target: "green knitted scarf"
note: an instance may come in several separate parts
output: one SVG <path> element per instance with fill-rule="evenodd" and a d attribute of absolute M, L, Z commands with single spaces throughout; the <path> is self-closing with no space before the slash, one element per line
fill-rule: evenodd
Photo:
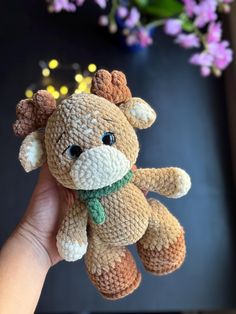
<path fill-rule="evenodd" d="M 123 178 L 117 181 L 111 185 L 99 189 L 93 190 L 77 190 L 80 200 L 85 202 L 86 205 L 90 215 L 92 219 L 95 224 L 103 224 L 105 221 L 106 217 L 104 208 L 101 203 L 100 200 L 102 197 L 107 196 L 117 191 L 123 187 L 128 183 L 129 183 L 132 178 L 133 174 L 132 170 L 130 170 Z"/>

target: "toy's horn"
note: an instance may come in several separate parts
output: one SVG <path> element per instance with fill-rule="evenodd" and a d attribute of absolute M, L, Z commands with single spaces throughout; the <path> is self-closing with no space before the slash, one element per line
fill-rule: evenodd
<path fill-rule="evenodd" d="M 30 133 L 38 129 L 46 126 L 47 121 L 49 117 L 56 108 L 56 102 L 51 94 L 44 90 L 40 90 L 36 93 L 35 93 L 32 99 L 25 99 L 20 101 L 16 107 L 16 111 L 17 119 L 13 125 L 13 130 L 16 136 L 26 136 Z"/>
<path fill-rule="evenodd" d="M 91 93 L 104 98 L 117 105 L 128 101 L 132 96 L 130 90 L 127 85 L 127 82 L 125 74 L 119 71 L 115 70 L 110 73 L 106 70 L 102 69 L 96 72 L 93 78 L 91 86 Z"/>

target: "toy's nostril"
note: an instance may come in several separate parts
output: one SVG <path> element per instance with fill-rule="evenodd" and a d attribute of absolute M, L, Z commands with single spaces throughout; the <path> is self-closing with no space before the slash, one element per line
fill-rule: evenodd
<path fill-rule="evenodd" d="M 81 146 L 75 145 L 71 145 L 70 149 L 69 147 L 69 152 L 71 156 L 72 157 L 74 158 L 78 158 L 81 154 L 83 152 L 81 148 L 79 147 Z"/>

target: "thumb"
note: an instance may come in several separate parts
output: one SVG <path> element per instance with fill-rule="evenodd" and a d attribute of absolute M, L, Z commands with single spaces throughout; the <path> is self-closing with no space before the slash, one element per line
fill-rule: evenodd
<path fill-rule="evenodd" d="M 45 163 L 41 168 L 38 180 L 36 187 L 37 190 L 40 190 L 40 192 L 46 191 L 47 190 L 51 190 L 49 189 L 53 188 L 57 187 L 57 183 L 55 179 L 51 174 L 48 167 L 47 163 Z"/>

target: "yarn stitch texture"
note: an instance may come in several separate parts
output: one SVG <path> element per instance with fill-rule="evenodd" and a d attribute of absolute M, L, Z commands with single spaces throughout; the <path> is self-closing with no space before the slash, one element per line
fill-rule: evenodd
<path fill-rule="evenodd" d="M 122 179 L 114 183 L 110 186 L 107 186 L 103 188 L 95 190 L 78 190 L 77 192 L 80 199 L 80 200 L 85 201 L 86 204 L 92 219 L 94 223 L 98 224 L 102 224 L 104 223 L 106 218 L 105 215 L 105 211 L 99 199 L 117 191 L 126 185 L 132 178 L 133 174 L 132 170 L 130 170 Z"/>

